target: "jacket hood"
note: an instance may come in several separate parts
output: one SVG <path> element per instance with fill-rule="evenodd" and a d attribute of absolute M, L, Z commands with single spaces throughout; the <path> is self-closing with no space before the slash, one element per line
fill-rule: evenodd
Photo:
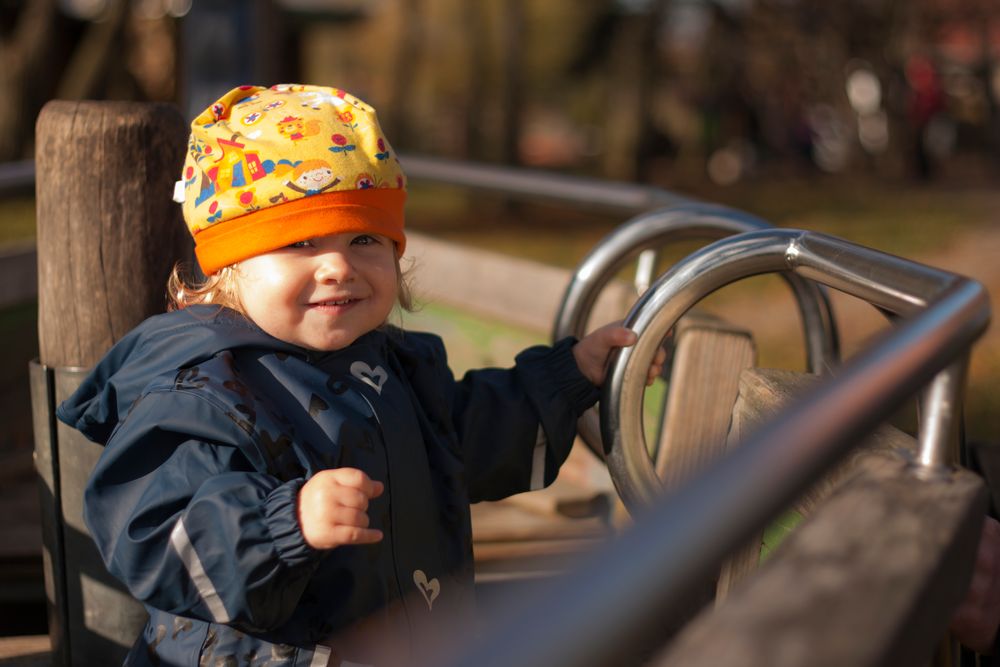
<path fill-rule="evenodd" d="M 105 443 L 116 426 L 149 383 L 164 373 L 199 363 L 226 349 L 258 347 L 291 354 L 306 355 L 305 350 L 272 337 L 247 319 L 233 311 L 215 306 L 198 305 L 149 318 L 117 342 L 85 378 L 75 392 L 57 408 L 56 415 L 59 420 L 78 430 L 94 442 Z"/>

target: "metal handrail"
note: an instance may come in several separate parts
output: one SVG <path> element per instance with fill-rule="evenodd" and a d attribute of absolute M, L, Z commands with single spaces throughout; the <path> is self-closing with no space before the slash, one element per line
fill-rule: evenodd
<path fill-rule="evenodd" d="M 935 420 L 948 422 L 971 345 L 989 324 L 990 308 L 986 290 L 975 281 L 820 234 L 790 230 L 764 230 L 722 239 L 681 261 L 653 285 L 625 320 L 640 335 L 637 344 L 614 353 L 602 400 L 604 435 L 610 441 L 637 437 L 638 392 L 661 337 L 699 297 L 742 277 L 774 271 L 791 271 L 849 293 L 902 316 L 896 326 L 746 440 L 730 454 L 669 495 L 652 500 L 630 529 L 591 554 L 569 575 L 538 590 L 492 622 L 486 635 L 444 665 L 453 666 L 585 667 L 624 663 L 665 627 L 678 623 L 686 602 L 718 569 L 722 560 L 818 478 L 865 435 L 933 379 L 949 406 L 937 412 Z M 950 424 L 925 437 L 921 445 L 923 465 L 914 464 L 915 477 L 933 472 L 944 458 L 939 434 L 951 431 Z"/>
<path fill-rule="evenodd" d="M 613 182 L 561 174 L 535 169 L 514 168 L 423 156 L 401 155 L 399 161 L 410 179 L 451 185 L 526 199 L 533 199 L 594 210 L 626 214 L 693 201 L 689 198 L 658 187 L 621 182 Z"/>

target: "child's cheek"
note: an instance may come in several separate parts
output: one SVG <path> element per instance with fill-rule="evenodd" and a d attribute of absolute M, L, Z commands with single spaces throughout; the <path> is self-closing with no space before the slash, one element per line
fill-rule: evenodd
<path fill-rule="evenodd" d="M 272 288 L 280 285 L 287 279 L 288 270 L 279 259 L 270 254 L 266 254 L 257 256 L 245 261 L 241 275 L 248 290 L 254 287 L 263 288 Z"/>

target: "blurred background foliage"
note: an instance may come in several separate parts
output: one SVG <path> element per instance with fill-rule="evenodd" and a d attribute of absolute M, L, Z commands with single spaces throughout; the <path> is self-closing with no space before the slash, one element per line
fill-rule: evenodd
<path fill-rule="evenodd" d="M 885 179 L 928 178 L 961 170 L 962 179 L 995 174 L 1000 134 L 1000 6 L 990 0 L 567 0 L 245 0 L 0 0 L 0 162 L 31 156 L 34 117 L 47 99 L 142 99 L 178 102 L 192 117 L 229 84 L 299 81 L 340 86 L 375 104 L 399 151 L 556 169 L 603 177 L 676 186 L 707 180 L 719 184 L 805 172 L 871 174 Z"/>

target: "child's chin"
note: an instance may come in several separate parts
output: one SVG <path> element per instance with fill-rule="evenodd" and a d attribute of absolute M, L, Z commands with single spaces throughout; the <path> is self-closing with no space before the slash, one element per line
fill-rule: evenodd
<path fill-rule="evenodd" d="M 317 336 L 309 340 L 303 341 L 302 346 L 317 352 L 334 352 L 345 348 L 352 344 L 357 337 L 346 333 L 338 335 Z"/>

